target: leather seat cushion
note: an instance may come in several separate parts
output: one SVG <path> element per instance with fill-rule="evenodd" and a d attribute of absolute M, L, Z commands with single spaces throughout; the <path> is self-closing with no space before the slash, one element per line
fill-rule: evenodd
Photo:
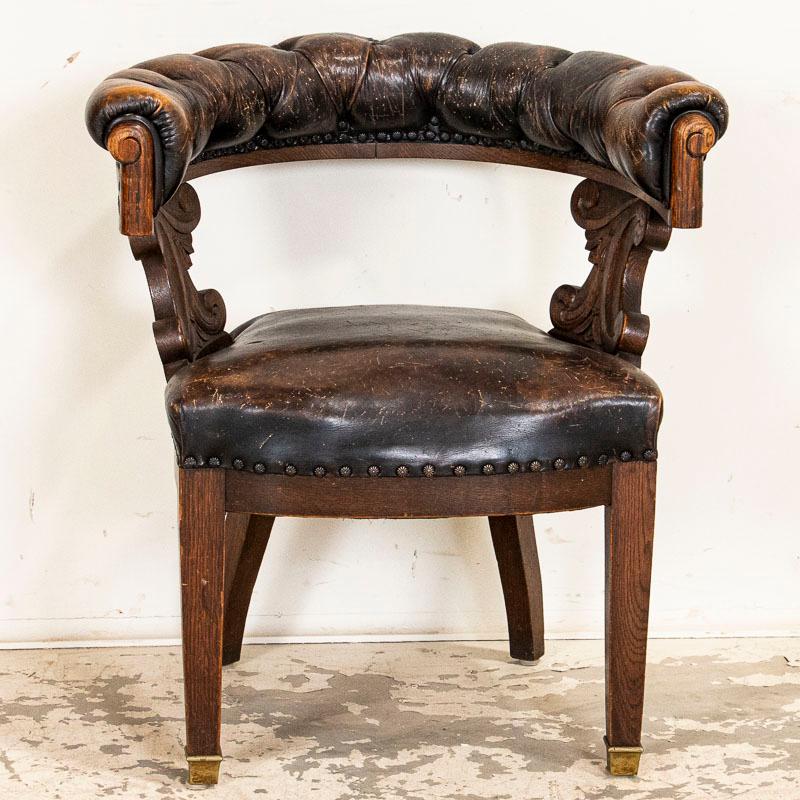
<path fill-rule="evenodd" d="M 355 306 L 284 311 L 259 316 L 234 332 L 234 344 L 181 368 L 167 384 L 167 406 L 180 462 L 185 466 L 218 466 L 270 473 L 314 474 L 340 472 L 358 475 L 375 474 L 394 476 L 402 465 L 412 477 L 433 466 L 436 476 L 456 473 L 489 474 L 528 468 L 534 460 L 544 469 L 594 465 L 615 458 L 653 458 L 661 412 L 661 394 L 652 380 L 632 364 L 613 356 L 555 339 L 512 314 L 498 311 L 417 306 Z"/>

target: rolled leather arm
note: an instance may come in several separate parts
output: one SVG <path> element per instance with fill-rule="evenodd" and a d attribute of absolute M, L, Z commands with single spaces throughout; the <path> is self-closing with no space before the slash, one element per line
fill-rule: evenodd
<path fill-rule="evenodd" d="M 151 60 L 110 76 L 91 94 L 86 111 L 87 126 L 94 139 L 104 147 L 112 123 L 130 115 L 142 117 L 153 126 L 161 139 L 164 199 L 178 187 L 190 162 L 205 151 L 246 143 L 258 135 L 279 139 L 325 135 L 344 122 L 352 133 L 419 129 L 435 117 L 452 132 L 498 140 L 526 140 L 528 144 L 590 159 L 619 172 L 656 199 L 664 199 L 664 171 L 672 123 L 684 112 L 698 111 L 708 115 L 720 137 L 727 126 L 727 104 L 717 91 L 680 72 L 601 52 L 572 53 L 552 47 L 506 42 L 481 48 L 468 40 L 434 32 L 398 36 L 382 41 L 341 34 L 313 35 L 290 39 L 273 47 L 245 44 L 221 46 L 190 55 L 173 55 Z"/>

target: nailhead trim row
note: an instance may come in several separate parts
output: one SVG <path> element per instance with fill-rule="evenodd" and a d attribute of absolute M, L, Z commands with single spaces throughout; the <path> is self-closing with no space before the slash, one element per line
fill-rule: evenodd
<path fill-rule="evenodd" d="M 244 143 L 206 151 L 195 158 L 191 163 L 199 163 L 224 156 L 237 155 L 260 150 L 282 149 L 308 145 L 416 142 L 473 145 L 491 148 L 528 151 L 561 157 L 567 155 L 571 158 L 592 163 L 591 158 L 577 146 L 566 153 L 533 142 L 523 136 L 517 139 L 470 135 L 454 131 L 442 124 L 435 115 L 423 127 L 416 130 L 398 129 L 373 132 L 353 131 L 347 121 L 338 121 L 336 130 L 321 134 L 295 136 L 280 139 L 261 134 Z"/>
<path fill-rule="evenodd" d="M 182 459 L 182 467 L 187 468 L 209 467 L 218 468 L 223 466 L 220 456 L 210 456 L 204 461 L 196 456 L 188 455 Z M 482 464 L 480 471 L 483 475 L 489 476 L 503 472 L 510 474 L 524 472 L 526 467 L 518 462 L 512 461 L 507 463 L 505 470 L 499 470 L 494 463 Z M 553 469 L 559 471 L 571 468 L 569 463 L 564 457 L 557 457 L 550 462 Z M 527 469 L 531 472 L 545 471 L 547 462 L 535 459 L 527 463 Z M 430 478 L 438 474 L 435 464 L 426 463 L 419 470 L 420 475 Z M 649 448 L 641 452 L 641 459 L 647 462 L 655 462 L 658 456 L 657 450 Z M 590 467 L 592 462 L 588 456 L 580 454 L 574 462 L 575 466 L 582 469 Z M 398 465 L 393 471 L 397 477 L 406 477 L 412 474 L 412 469 L 406 465 Z M 350 465 L 341 465 L 336 471 L 340 477 L 349 477 L 356 474 Z M 635 459 L 633 453 L 628 450 L 622 450 L 617 458 L 622 462 L 629 462 Z M 252 466 L 252 471 L 258 474 L 266 474 L 268 470 L 264 462 L 255 462 Z M 284 475 L 293 476 L 298 474 L 298 469 L 294 464 L 288 463 L 283 466 Z M 455 476 L 463 476 L 467 474 L 467 468 L 463 465 L 455 465 L 449 471 Z M 246 470 L 246 461 L 237 457 L 232 460 L 231 465 L 235 470 Z M 319 465 L 313 468 L 312 474 L 317 477 L 324 477 L 329 473 L 325 466 Z M 370 465 L 366 472 L 371 477 L 376 477 L 382 474 L 382 468 L 378 465 Z M 600 454 L 596 459 L 596 465 L 606 466 L 612 457 L 606 454 Z"/>

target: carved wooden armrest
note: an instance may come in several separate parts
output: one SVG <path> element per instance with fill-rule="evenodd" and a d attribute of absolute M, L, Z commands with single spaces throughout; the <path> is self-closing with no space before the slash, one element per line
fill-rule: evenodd
<path fill-rule="evenodd" d="M 716 141 L 716 130 L 705 114 L 690 112 L 679 116 L 671 128 L 671 153 L 668 189 L 671 202 L 668 214 L 625 191 L 590 180 L 583 181 L 574 191 L 571 204 L 573 218 L 586 232 L 586 247 L 593 268 L 582 287 L 563 285 L 556 290 L 551 300 L 550 314 L 553 325 L 552 335 L 617 355 L 638 365 L 649 335 L 649 317 L 641 313 L 641 297 L 645 272 L 652 251 L 666 249 L 673 227 L 696 228 L 702 223 L 702 180 L 703 160 Z"/>
<path fill-rule="evenodd" d="M 150 291 L 155 319 L 153 326 L 154 336 L 167 378 L 186 363 L 231 343 L 232 339 L 224 330 L 226 315 L 224 300 L 215 289 L 197 291 L 190 276 L 193 231 L 199 222 L 201 213 L 200 202 L 193 188 L 184 182 L 155 214 L 159 198 L 157 194 L 156 168 L 161 156 L 159 143 L 146 122 L 137 118 L 123 118 L 109 130 L 107 145 L 119 167 L 121 229 L 128 234 L 133 256 L 142 262 Z"/>

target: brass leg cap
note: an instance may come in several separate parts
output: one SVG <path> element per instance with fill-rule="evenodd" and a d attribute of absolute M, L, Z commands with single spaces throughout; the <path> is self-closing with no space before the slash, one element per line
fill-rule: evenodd
<path fill-rule="evenodd" d="M 219 772 L 220 764 L 222 760 L 222 756 L 187 756 L 189 772 L 188 783 L 192 785 L 212 785 L 218 783 Z"/>
<path fill-rule="evenodd" d="M 617 746 L 610 746 L 607 739 L 604 736 L 607 752 L 607 769 L 610 774 L 616 776 L 636 776 L 638 773 L 640 758 L 643 751 L 643 747 Z"/>

